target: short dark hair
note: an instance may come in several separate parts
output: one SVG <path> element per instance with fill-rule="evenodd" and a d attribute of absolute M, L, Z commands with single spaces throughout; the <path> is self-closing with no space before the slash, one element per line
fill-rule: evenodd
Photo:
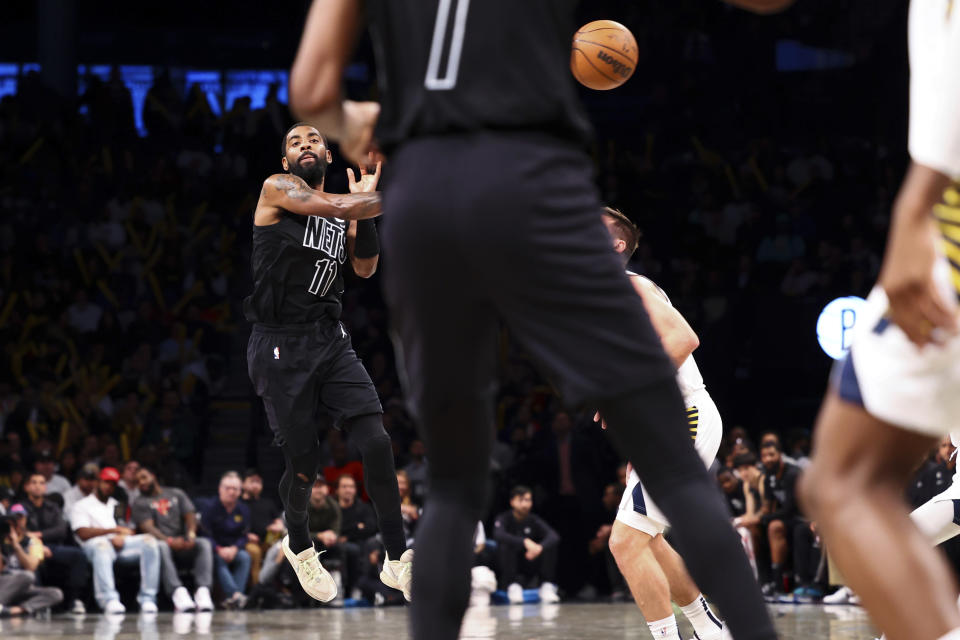
<path fill-rule="evenodd" d="M 735 469 L 742 466 L 755 466 L 757 463 L 757 458 L 755 454 L 751 452 L 745 452 L 747 453 L 740 454 L 734 457 L 732 462 Z"/>
<path fill-rule="evenodd" d="M 628 257 L 632 256 L 636 250 L 642 234 L 636 225 L 624 214 L 620 211 L 611 207 L 604 207 L 604 214 L 613 219 L 615 223 L 615 229 L 617 230 L 619 238 L 625 242 L 626 248 L 624 254 Z"/>
<path fill-rule="evenodd" d="M 765 443 L 761 445 L 760 450 L 770 449 L 771 448 L 775 449 L 778 453 L 782 451 L 782 447 L 779 441 L 775 442 L 770 441 Z"/>
<path fill-rule="evenodd" d="M 304 126 L 308 126 L 312 127 L 314 126 L 306 122 L 297 122 L 288 129 L 284 134 L 281 143 L 281 157 L 285 157 L 286 153 L 287 143 L 290 132 L 299 127 Z M 329 149 L 329 145 L 326 137 L 323 133 L 319 133 L 320 136 L 325 148 Z"/>
<path fill-rule="evenodd" d="M 39 472 L 33 471 L 33 472 L 28 473 L 25 481 L 29 482 L 36 476 L 40 476 L 46 483 L 46 479 L 43 474 Z"/>
<path fill-rule="evenodd" d="M 518 485 L 513 487 L 510 493 L 510 500 L 512 501 L 514 498 L 523 496 L 527 494 L 532 494 L 532 490 L 528 487 L 524 485 Z"/>
<path fill-rule="evenodd" d="M 732 474 L 735 472 L 730 467 L 722 466 L 717 469 L 716 475 L 718 478 L 724 474 Z"/>
<path fill-rule="evenodd" d="M 263 476 L 258 468 L 251 467 L 245 470 L 243 476 L 243 481 L 250 477 L 255 476 L 262 478 Z"/>

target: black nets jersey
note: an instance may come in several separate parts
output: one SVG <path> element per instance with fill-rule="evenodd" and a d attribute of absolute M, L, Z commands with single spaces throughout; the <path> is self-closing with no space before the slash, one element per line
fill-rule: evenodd
<path fill-rule="evenodd" d="M 414 137 L 486 130 L 540 131 L 571 138 L 575 142 L 586 144 L 592 139 L 591 127 L 580 104 L 570 66 L 576 0 L 370 0 L 367 4 L 377 62 L 382 107 L 376 135 L 385 151 Z"/>
<path fill-rule="evenodd" d="M 346 239 L 347 222 L 341 219 L 297 215 L 282 211 L 281 221 L 273 225 L 253 227 L 252 269 L 254 290 L 244 301 L 244 313 L 248 321 L 269 324 L 301 324 L 310 323 L 328 316 L 336 320 L 340 318 L 344 285 L 342 267 L 346 258 Z"/>

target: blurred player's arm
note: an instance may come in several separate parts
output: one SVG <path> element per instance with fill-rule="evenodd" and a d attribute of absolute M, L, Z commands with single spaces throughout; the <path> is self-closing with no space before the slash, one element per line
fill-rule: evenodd
<path fill-rule="evenodd" d="M 794 0 L 723 0 L 727 3 L 760 14 L 770 14 L 780 12 L 786 9 L 794 3 Z"/>
<path fill-rule="evenodd" d="M 335 217 L 348 220 L 359 220 L 378 216 L 382 212 L 380 193 L 334 194 L 325 193 L 313 189 L 297 176 L 289 174 L 275 174 L 266 179 L 262 189 L 255 214 L 257 225 L 269 225 L 278 221 L 280 209 L 299 215 L 312 216 Z"/>
<path fill-rule="evenodd" d="M 299 118 L 308 122 L 340 143 L 341 152 L 353 162 L 360 162 L 372 148 L 374 128 L 379 114 L 379 104 L 372 102 L 356 102 L 343 99 L 342 90 L 343 73 L 354 47 L 361 24 L 362 0 L 313 0 L 305 25 L 299 48 L 290 75 L 290 108 Z"/>
<path fill-rule="evenodd" d="M 667 354 L 678 369 L 699 345 L 699 340 L 696 334 L 679 312 L 668 303 L 653 283 L 646 279 L 638 276 L 632 276 L 631 281 L 635 289 L 642 299 L 654 328 L 658 335 Z"/>
<path fill-rule="evenodd" d="M 913 342 L 920 345 L 936 340 L 937 335 L 933 330 L 938 328 L 953 333 L 958 329 L 954 306 L 943 299 L 934 282 L 933 271 L 936 258 L 936 239 L 931 216 L 934 206 L 939 203 L 951 179 L 939 171 L 914 162 L 909 169 L 894 205 L 888 244 L 878 283 L 888 295 L 890 319 L 900 327 Z"/>

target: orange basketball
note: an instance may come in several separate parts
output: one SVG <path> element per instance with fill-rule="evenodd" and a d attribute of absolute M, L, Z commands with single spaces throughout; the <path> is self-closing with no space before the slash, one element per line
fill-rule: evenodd
<path fill-rule="evenodd" d="M 598 20 L 586 24 L 577 31 L 573 39 L 571 58 L 571 71 L 578 81 L 589 88 L 597 90 L 608 90 L 619 86 L 628 80 L 635 70 L 638 58 L 638 48 L 633 34 L 622 24 L 609 20 Z"/>

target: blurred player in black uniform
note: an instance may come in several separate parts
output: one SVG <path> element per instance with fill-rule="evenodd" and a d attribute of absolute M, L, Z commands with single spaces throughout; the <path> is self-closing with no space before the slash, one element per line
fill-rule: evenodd
<path fill-rule="evenodd" d="M 380 196 L 375 192 L 380 174 L 379 163 L 372 174 L 362 167 L 359 181 L 352 169 L 347 170 L 351 195 L 331 195 L 323 192 L 325 173 L 332 156 L 322 135 L 312 125 L 293 126 L 282 139 L 282 167 L 289 173 L 273 175 L 266 180 L 255 212 L 252 261 L 254 290 L 244 303 L 245 315 L 254 325 L 248 346 L 248 371 L 258 394 L 262 397 L 268 420 L 285 457 L 286 469 L 279 486 L 288 533 L 281 546 L 308 595 L 325 602 L 334 599 L 338 587 L 320 564 L 309 534 L 307 504 L 320 464 L 319 435 L 329 426 L 344 428 L 363 456 L 365 486 L 376 508 L 388 558 L 380 578 L 389 586 L 402 590 L 409 600 L 412 552 L 406 551 L 391 442 L 381 423 L 382 409 L 373 383 L 353 349 L 348 335 L 340 321 L 344 286 L 342 268 L 348 256 L 357 274 L 368 278 L 376 268 L 380 249 L 373 217 L 380 213 Z"/>
<path fill-rule="evenodd" d="M 389 157 L 391 178 L 385 192 L 384 246 L 390 261 L 385 283 L 407 396 L 423 433 L 430 459 L 430 492 L 416 541 L 431 553 L 418 559 L 411 620 L 414 638 L 456 639 L 468 598 L 473 533 L 487 503 L 487 475 L 492 444 L 497 330 L 501 319 L 553 377 L 569 404 L 587 402 L 600 409 L 614 438 L 643 475 L 642 480 L 675 527 L 677 541 L 696 580 L 717 602 L 737 639 L 770 639 L 776 636 L 719 494 L 689 441 L 684 407 L 672 366 L 610 243 L 586 148 L 592 135 L 568 68 L 576 0 L 421 0 L 413 3 L 390 0 L 314 0 L 291 74 L 291 105 L 296 112 L 337 139 L 348 158 L 361 159 L 377 144 Z M 341 100 L 341 80 L 366 6 L 377 55 L 382 105 Z"/>

